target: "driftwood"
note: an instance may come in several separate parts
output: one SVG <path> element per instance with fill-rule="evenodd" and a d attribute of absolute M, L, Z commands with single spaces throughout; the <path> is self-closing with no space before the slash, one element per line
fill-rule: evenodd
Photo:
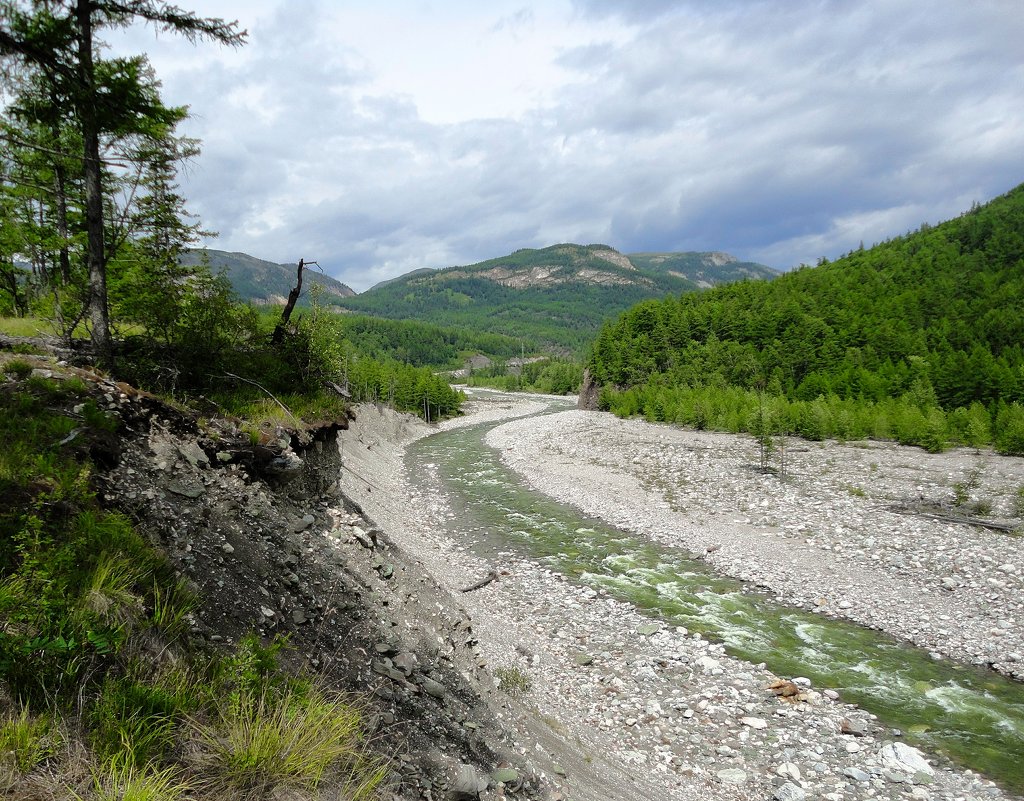
<path fill-rule="evenodd" d="M 944 522 L 976 526 L 1009 533 L 1013 533 L 1019 529 L 1016 525 L 999 521 L 942 511 L 934 508 L 922 508 L 904 504 L 896 504 L 886 507 L 891 511 L 899 513 L 915 515 Z"/>
<path fill-rule="evenodd" d="M 459 592 L 466 593 L 481 589 L 497 579 L 498 579 L 498 573 L 492 569 L 483 580 L 462 589 Z"/>

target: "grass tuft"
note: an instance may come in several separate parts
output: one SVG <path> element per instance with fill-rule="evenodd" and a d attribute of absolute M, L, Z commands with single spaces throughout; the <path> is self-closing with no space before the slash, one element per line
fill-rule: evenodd
<path fill-rule="evenodd" d="M 88 801 L 175 801 L 184 797 L 190 788 L 187 783 L 179 779 L 173 769 L 155 770 L 136 766 L 115 760 L 93 775 L 93 787 L 94 795 L 88 796 Z M 75 793 L 74 797 L 80 801 L 87 800 Z"/>
<path fill-rule="evenodd" d="M 202 760 L 216 785 L 241 793 L 246 798 L 263 798 L 276 787 L 314 791 L 328 772 L 335 769 L 348 776 L 350 785 L 364 787 L 366 795 L 379 783 L 383 772 L 364 755 L 360 712 L 349 703 L 314 690 L 302 697 L 289 693 L 279 697 L 244 694 L 221 707 L 209 723 L 193 722 L 193 728 L 204 755 Z"/>
<path fill-rule="evenodd" d="M 498 679 L 498 689 L 511 696 L 517 696 L 529 691 L 532 686 L 532 682 L 528 674 L 516 667 L 499 667 L 494 671 L 495 675 Z"/>
<path fill-rule="evenodd" d="M 0 719 L 0 763 L 23 775 L 29 773 L 59 751 L 64 741 L 63 734 L 48 715 L 32 715 L 27 707 L 22 707 L 18 713 L 9 713 Z"/>

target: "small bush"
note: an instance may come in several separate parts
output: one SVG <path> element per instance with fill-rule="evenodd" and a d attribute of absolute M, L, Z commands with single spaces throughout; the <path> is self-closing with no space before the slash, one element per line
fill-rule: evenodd
<path fill-rule="evenodd" d="M 963 481 L 955 482 L 952 487 L 954 494 L 954 506 L 961 507 L 968 503 L 971 497 L 971 493 L 979 487 L 982 472 L 982 468 L 977 467 L 969 471 Z"/>
<path fill-rule="evenodd" d="M 978 499 L 973 505 L 972 510 L 974 514 L 984 517 L 990 514 L 993 510 L 993 504 L 991 500 L 987 499 Z"/>
<path fill-rule="evenodd" d="M 27 361 L 19 359 L 12 359 L 5 364 L 3 369 L 5 373 L 12 375 L 19 379 L 24 380 L 31 374 L 33 367 Z"/>
<path fill-rule="evenodd" d="M 1012 504 L 1013 514 L 1018 517 L 1024 518 L 1024 484 L 1017 489 L 1017 491 L 1013 497 Z"/>
<path fill-rule="evenodd" d="M 495 675 L 498 679 L 498 688 L 502 691 L 511 696 L 517 696 L 529 691 L 532 687 L 532 683 L 528 675 L 516 667 L 505 668 L 501 667 L 495 670 Z"/>

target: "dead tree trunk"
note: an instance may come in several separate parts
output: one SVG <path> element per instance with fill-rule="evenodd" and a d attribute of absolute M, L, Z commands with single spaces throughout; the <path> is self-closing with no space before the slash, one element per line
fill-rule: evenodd
<path fill-rule="evenodd" d="M 282 342 L 288 322 L 296 304 L 301 292 L 303 277 L 303 272 L 305 265 L 304 260 L 300 258 L 298 264 L 296 285 L 290 290 L 286 304 L 282 312 L 281 319 L 275 328 L 272 337 L 272 343 L 277 346 Z"/>

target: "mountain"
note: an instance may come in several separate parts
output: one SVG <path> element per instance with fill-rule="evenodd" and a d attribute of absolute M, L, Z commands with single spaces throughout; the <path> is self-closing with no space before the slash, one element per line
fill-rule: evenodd
<path fill-rule="evenodd" d="M 769 281 L 740 282 L 708 290 L 639 304 L 602 328 L 588 366 L 595 381 L 606 388 L 605 404 L 614 407 L 617 392 L 626 413 L 641 411 L 655 419 L 686 419 L 690 409 L 679 407 L 676 389 L 729 387 L 745 391 L 762 390 L 793 403 L 835 402 L 833 411 L 843 418 L 835 436 L 893 435 L 903 441 L 899 426 L 918 427 L 910 442 L 936 434 L 931 443 L 939 448 L 944 441 L 982 442 L 1001 429 L 1003 450 L 1019 448 L 1005 437 L 1015 437 L 1010 406 L 1024 403 L 1024 185 L 939 226 L 923 225 L 919 230 L 815 267 L 805 267 Z M 816 414 L 821 420 L 828 409 L 793 406 L 786 426 L 798 432 Z M 1021 409 L 1020 442 L 1024 444 L 1024 413 Z M 709 398 L 699 400 L 706 414 Z M 743 415 L 734 403 L 732 416 Z M 881 407 L 898 401 L 902 406 Z"/>
<path fill-rule="evenodd" d="M 359 296 L 336 301 L 345 308 L 391 319 L 417 319 L 445 325 L 457 325 L 521 338 L 540 346 L 554 346 L 575 350 L 581 348 L 605 319 L 641 300 L 700 289 L 700 285 L 675 268 L 673 257 L 689 254 L 645 254 L 644 266 L 634 263 L 631 258 L 605 245 L 560 244 L 541 249 L 520 249 L 511 254 L 475 264 L 435 270 L 419 270 L 377 285 Z M 698 259 L 701 282 L 711 281 L 714 265 Z M 722 253 L 722 265 L 741 264 Z"/>
<path fill-rule="evenodd" d="M 243 253 L 206 249 L 190 249 L 182 254 L 181 263 L 188 265 L 207 263 L 213 273 L 223 272 L 241 299 L 260 304 L 285 304 L 289 292 L 295 285 L 297 264 L 279 264 L 259 259 Z M 318 272 L 315 266 L 305 271 L 302 298 L 299 303 L 309 299 L 307 288 L 314 285 L 322 287 L 325 303 L 355 295 L 351 288 L 331 277 Z"/>
<path fill-rule="evenodd" d="M 666 252 L 662 253 L 630 253 L 627 257 L 632 264 L 639 269 L 654 272 L 662 272 L 691 281 L 702 288 L 708 288 L 722 284 L 748 279 L 763 280 L 774 278 L 779 274 L 776 270 L 758 263 L 740 261 L 727 253 L 719 252 Z"/>

